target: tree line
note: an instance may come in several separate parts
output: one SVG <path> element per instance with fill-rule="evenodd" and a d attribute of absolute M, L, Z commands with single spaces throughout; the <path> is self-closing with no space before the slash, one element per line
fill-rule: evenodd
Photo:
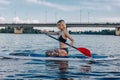
<path fill-rule="evenodd" d="M 88 31 L 79 31 L 75 32 L 69 31 L 70 34 L 89 34 L 102 35 L 115 35 L 115 30 L 114 30 L 104 29 L 106 30 L 96 31 L 90 31 L 92 30 Z"/>
<path fill-rule="evenodd" d="M 39 33 L 39 30 L 35 29 L 32 28 L 34 27 L 24 27 L 23 29 L 23 33 L 32 33 L 30 34 L 35 33 Z M 1 28 L 0 31 L 0 33 L 14 33 L 14 27 L 4 27 L 6 28 Z M 19 30 L 21 28 L 16 28 Z"/>
<path fill-rule="evenodd" d="M 102 35 L 115 35 L 115 30 L 104 29 L 106 30 L 96 31 L 91 31 L 93 30 L 87 31 L 70 31 L 72 30 L 68 31 L 70 34 L 89 34 Z M 40 34 L 40 30 L 36 29 L 35 29 L 32 27 L 24 27 L 23 32 L 24 33 L 36 34 Z M 0 33 L 14 33 L 14 28 L 12 27 L 4 27 L 6 28 L 1 28 L 0 31 Z M 54 32 L 53 30 L 52 32 Z"/>

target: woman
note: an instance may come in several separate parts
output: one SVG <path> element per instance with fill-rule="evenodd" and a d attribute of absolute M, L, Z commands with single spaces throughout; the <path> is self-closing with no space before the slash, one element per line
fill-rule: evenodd
<path fill-rule="evenodd" d="M 67 31 L 66 25 L 64 20 L 59 20 L 57 23 L 58 29 L 61 31 L 55 32 L 46 32 L 45 30 L 45 33 L 50 34 L 55 34 L 59 35 L 58 41 L 59 39 L 60 43 L 59 41 L 59 47 L 61 48 L 57 49 L 49 50 L 46 52 L 46 56 L 54 56 L 52 57 L 57 56 L 68 56 L 68 47 L 67 49 L 66 44 L 63 44 L 67 41 L 67 37 L 71 42 L 71 46 L 75 45 L 74 44 L 74 40 Z"/>

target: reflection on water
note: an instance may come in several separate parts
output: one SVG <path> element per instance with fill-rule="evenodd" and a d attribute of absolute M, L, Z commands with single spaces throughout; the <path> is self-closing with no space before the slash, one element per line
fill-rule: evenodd
<path fill-rule="evenodd" d="M 97 80 L 95 79 L 100 80 L 119 80 L 120 78 L 120 60 L 103 60 L 102 59 L 112 58 L 116 57 L 120 58 L 120 46 L 118 45 L 120 41 L 120 37 L 119 36 L 95 35 L 71 35 L 74 37 L 75 41 L 75 46 L 81 47 L 82 46 L 87 48 L 91 50 L 94 59 L 101 59 L 102 61 L 100 62 L 95 63 L 78 61 L 55 61 L 29 60 L 8 59 L 0 59 L 0 79 L 17 79 L 44 80 Z M 36 34 L 24 34 L 20 35 L 12 34 L 0 34 L 0 54 L 16 54 L 20 56 L 28 56 L 34 54 L 39 54 L 39 55 L 40 56 L 44 56 L 44 52 L 49 49 L 56 48 L 58 47 L 58 42 L 44 35 Z M 75 57 L 83 59 L 87 58 L 86 57 L 77 51 L 71 48 L 69 49 L 69 53 L 71 57 Z M 38 55 L 36 55 L 33 56 L 38 56 Z"/>
<path fill-rule="evenodd" d="M 67 72 L 68 66 L 68 61 L 48 61 L 46 67 L 47 65 L 47 67 L 49 71 L 52 70 L 53 71 L 54 69 L 54 72 L 51 73 L 58 76 L 55 77 L 59 77 L 60 80 L 63 79 L 69 80 L 67 79 L 68 78 L 64 76 L 66 76 L 68 71 Z"/>

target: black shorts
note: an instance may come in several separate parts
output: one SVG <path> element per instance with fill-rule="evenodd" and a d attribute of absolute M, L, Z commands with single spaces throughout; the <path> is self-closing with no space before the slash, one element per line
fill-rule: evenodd
<path fill-rule="evenodd" d="M 69 50 L 68 52 L 68 48 L 59 48 L 66 51 L 68 55 Z"/>

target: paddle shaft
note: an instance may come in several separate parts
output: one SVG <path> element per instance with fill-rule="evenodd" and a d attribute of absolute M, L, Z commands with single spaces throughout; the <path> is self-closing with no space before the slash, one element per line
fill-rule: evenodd
<path fill-rule="evenodd" d="M 70 44 L 64 42 L 62 42 L 63 43 L 69 46 L 71 46 L 72 48 L 74 48 L 74 49 L 78 49 L 75 47 L 70 45 Z M 48 34 L 46 34 L 48 36 L 58 41 L 60 40 Z M 60 41 L 61 42 L 61 41 Z"/>

